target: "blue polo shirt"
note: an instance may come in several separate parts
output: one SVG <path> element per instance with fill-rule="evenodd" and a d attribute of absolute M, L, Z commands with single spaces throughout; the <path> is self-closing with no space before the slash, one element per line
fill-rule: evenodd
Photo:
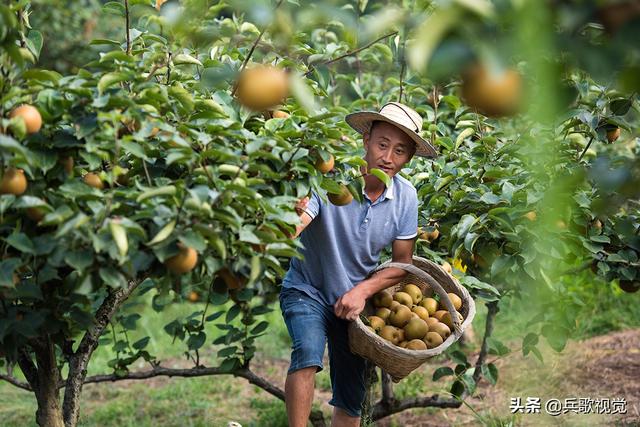
<path fill-rule="evenodd" d="M 376 201 L 372 203 L 365 192 L 363 204 L 354 200 L 347 206 L 335 206 L 329 202 L 325 202 L 314 192 L 310 198 L 306 211 L 313 219 L 299 236 L 304 248 L 300 250 L 305 259 L 292 259 L 290 267 L 283 280 L 283 287 L 299 289 L 324 304 L 333 305 L 337 299 L 364 279 L 378 264 L 381 251 L 397 239 L 413 239 L 417 234 L 418 206 L 416 190 L 408 180 L 396 174 L 392 179 L 390 185 Z"/>

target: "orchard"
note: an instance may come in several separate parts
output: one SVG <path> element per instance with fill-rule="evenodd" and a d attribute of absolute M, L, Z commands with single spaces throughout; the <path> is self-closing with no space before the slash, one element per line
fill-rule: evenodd
<path fill-rule="evenodd" d="M 286 425 L 282 368 L 275 369 L 290 347 L 277 299 L 290 259 L 300 257 L 295 203 L 314 192 L 337 207 L 363 201 L 363 139 L 345 123 L 346 113 L 378 110 L 390 100 L 408 104 L 424 118 L 422 134 L 439 152 L 434 159 L 414 157 L 400 173 L 418 190 L 419 212 L 414 254 L 439 264 L 468 290 L 478 309 L 474 331 L 395 385 L 385 371 L 370 366 L 362 425 L 417 425 L 455 422 L 456 414 L 466 410 L 472 424 L 549 424 L 544 415 L 509 410 L 509 399 L 479 410 L 479 397 L 493 394 L 516 368 L 504 361 L 518 357 L 539 367 L 581 342 L 625 330 L 638 343 L 640 272 L 640 102 L 640 6 L 638 1 L 346 1 L 82 0 L 17 0 L 0 4 L 0 403 L 3 424 L 53 426 L 146 424 L 163 425 L 225 425 L 233 419 L 246 425 Z M 381 292 L 371 300 L 375 313 L 365 320 L 373 333 L 394 344 L 419 351 L 438 347 L 452 332 L 455 323 L 441 298 L 423 296 L 416 285 L 392 294 Z M 626 412 L 597 418 L 597 422 L 640 422 L 640 390 L 634 393 L 591 398 L 625 398 Z M 148 413 L 177 411 L 175 417 L 135 413 L 122 396 L 138 382 L 153 384 L 132 394 Z M 330 425 L 330 409 L 318 395 L 309 420 L 315 426 Z M 170 408 L 148 406 L 159 380 L 171 393 Z M 106 419 L 94 398 L 107 390 L 116 401 Z M 622 367 L 633 378 L 640 368 L 630 355 Z M 370 172 L 387 184 L 388 177 L 376 168 Z M 452 293 L 449 302 L 458 310 L 462 301 Z M 576 414 L 576 426 L 593 422 Z M 631 354 L 626 347 L 616 350 L 621 357 Z"/>

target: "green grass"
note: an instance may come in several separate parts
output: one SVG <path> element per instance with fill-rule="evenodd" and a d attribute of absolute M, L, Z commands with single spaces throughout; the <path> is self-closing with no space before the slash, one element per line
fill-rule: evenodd
<path fill-rule="evenodd" d="M 228 421 L 236 421 L 245 426 L 286 426 L 286 412 L 282 402 L 242 379 L 228 376 L 215 376 L 188 379 L 180 378 L 158 378 L 141 382 L 89 384 L 83 389 L 80 426 L 226 426 Z M 576 327 L 572 339 L 581 339 L 615 330 L 640 326 L 640 308 L 636 296 L 623 293 L 614 285 L 590 283 L 580 278 L 567 286 L 570 296 L 551 305 L 550 310 L 562 312 L 565 304 L 572 304 Z M 193 311 L 204 309 L 204 304 L 177 303 L 170 306 L 162 313 L 157 313 L 147 306 L 133 308 L 142 314 L 135 331 L 130 332 L 129 338 L 132 342 L 148 334 L 152 337 L 147 349 L 167 366 L 179 363 L 185 366 L 184 343 L 174 341 L 163 330 L 164 325 L 176 318 L 187 316 Z M 495 325 L 494 336 L 518 351 L 527 323 L 535 313 L 536 306 L 529 299 L 506 298 L 501 302 Z M 33 395 L 2 382 L 0 386 L 0 418 L 3 426 L 34 426 L 36 406 Z M 258 351 L 255 361 L 274 360 L 288 360 L 290 352 L 290 340 L 277 303 L 272 312 L 262 316 L 271 323 L 267 333 L 257 340 Z M 432 383 L 431 372 L 418 371 L 394 387 L 398 398 L 434 392 L 434 387 L 445 387 L 445 382 Z M 107 364 L 114 356 L 110 344 L 98 348 L 89 366 L 89 375 L 111 372 Z M 492 426 L 509 426 L 515 419 L 491 413 L 482 413 L 477 422 Z M 481 340 L 486 314 L 485 304 L 477 303 L 478 312 L 474 322 L 477 340 Z M 207 366 L 214 366 L 218 363 L 214 346 L 206 344 L 200 355 Z M 329 367 L 316 376 L 317 390 L 330 391 Z M 221 333 L 212 325 L 207 325 L 207 344 Z M 267 364 L 262 374 L 268 376 L 281 375 L 281 370 Z M 132 366 L 132 370 L 148 369 L 148 365 L 139 361 Z M 209 307 L 210 314 L 221 307 Z"/>

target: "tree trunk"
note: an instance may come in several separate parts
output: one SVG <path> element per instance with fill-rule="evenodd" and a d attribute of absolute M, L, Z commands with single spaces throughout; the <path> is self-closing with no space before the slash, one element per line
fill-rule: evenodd
<path fill-rule="evenodd" d="M 48 336 L 43 344 L 37 346 L 34 350 L 36 358 L 37 368 L 33 364 L 28 353 L 24 352 L 20 362 L 23 372 L 29 371 L 27 378 L 34 391 L 36 398 L 38 407 L 36 413 L 36 421 L 39 426 L 44 427 L 64 427 L 59 391 L 58 384 L 59 386 L 60 374 L 56 362 L 55 349 Z"/>

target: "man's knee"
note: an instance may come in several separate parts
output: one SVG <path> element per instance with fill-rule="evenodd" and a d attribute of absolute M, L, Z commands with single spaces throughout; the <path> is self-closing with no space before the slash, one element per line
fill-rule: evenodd
<path fill-rule="evenodd" d="M 318 368 L 317 366 L 308 366 L 288 373 L 286 376 L 291 377 L 314 378 Z"/>

